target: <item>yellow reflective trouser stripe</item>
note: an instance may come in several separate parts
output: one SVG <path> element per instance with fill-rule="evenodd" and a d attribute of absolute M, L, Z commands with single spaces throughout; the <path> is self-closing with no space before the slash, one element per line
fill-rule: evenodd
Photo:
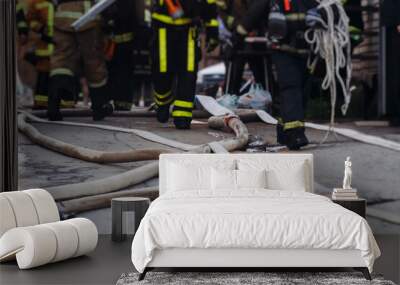
<path fill-rule="evenodd" d="M 23 28 L 28 27 L 26 22 L 22 21 L 21 21 L 17 23 L 17 27 L 19 28 Z"/>
<path fill-rule="evenodd" d="M 301 21 L 305 19 L 305 14 L 303 13 L 291 13 L 286 15 L 286 19 L 290 21 Z"/>
<path fill-rule="evenodd" d="M 190 117 L 191 119 L 192 115 L 192 112 L 187 111 L 175 110 L 172 112 L 172 116 L 175 117 Z"/>
<path fill-rule="evenodd" d="M 44 95 L 35 95 L 34 98 L 35 101 L 40 102 L 48 102 L 48 96 Z"/>
<path fill-rule="evenodd" d="M 50 73 L 50 76 L 59 75 L 63 75 L 74 76 L 74 73 L 70 70 L 66 68 L 54 68 L 56 69 L 52 69 Z"/>
<path fill-rule="evenodd" d="M 103 86 L 107 84 L 107 78 L 103 79 L 102 81 L 94 83 L 88 82 L 89 87 L 94 88 L 98 88 Z"/>
<path fill-rule="evenodd" d="M 161 101 L 156 98 L 158 97 L 154 97 L 154 100 L 158 106 L 162 106 L 165 105 L 170 104 L 173 99 L 172 95 L 170 99 L 169 97 L 169 99 L 165 101 Z"/>
<path fill-rule="evenodd" d="M 57 11 L 55 15 L 55 17 L 60 18 L 66 18 L 79 19 L 79 18 L 84 15 L 80 12 L 63 11 Z"/>
<path fill-rule="evenodd" d="M 172 25 L 186 25 L 191 23 L 193 21 L 189 18 L 183 18 L 173 19 L 173 18 L 169 16 L 156 13 L 152 13 L 152 18 L 161 22 Z"/>
<path fill-rule="evenodd" d="M 284 123 L 283 127 L 285 131 L 286 130 L 296 128 L 304 127 L 304 122 L 298 121 L 290 121 L 292 122 L 288 122 Z"/>
<path fill-rule="evenodd" d="M 208 5 L 209 4 L 213 4 L 217 2 L 216 0 L 207 0 Z"/>
<path fill-rule="evenodd" d="M 47 47 L 47 49 L 36 49 L 35 52 L 36 55 L 42 57 L 51 56 L 53 54 L 54 50 L 54 44 L 48 44 Z"/>
<path fill-rule="evenodd" d="M 167 41 L 166 28 L 161 28 L 158 30 L 159 42 L 159 66 L 160 72 L 167 72 Z"/>
<path fill-rule="evenodd" d="M 31 29 L 34 29 L 40 25 L 40 23 L 38 21 L 34 20 L 32 20 L 29 25 Z"/>
<path fill-rule="evenodd" d="M 133 38 L 133 34 L 134 33 L 130 32 L 128 33 L 127 33 L 116 35 L 113 37 L 114 42 L 119 43 L 125 43 L 131 41 Z"/>
<path fill-rule="evenodd" d="M 48 29 L 47 33 L 49 37 L 52 37 L 54 33 L 54 23 L 53 25 L 54 19 L 54 7 L 53 5 L 49 3 L 48 8 L 47 19 L 47 23 Z"/>
<path fill-rule="evenodd" d="M 188 42 L 187 61 L 187 69 L 189 72 L 193 72 L 194 71 L 195 63 L 195 47 L 194 32 L 194 28 L 189 28 L 188 35 Z"/>
<path fill-rule="evenodd" d="M 133 103 L 124 101 L 114 101 L 114 104 L 117 106 L 122 107 L 131 108 Z"/>
<path fill-rule="evenodd" d="M 174 103 L 174 105 L 178 107 L 189 108 L 193 108 L 194 106 L 193 102 L 184 101 L 180 100 L 175 100 Z"/>
<path fill-rule="evenodd" d="M 80 12 L 61 11 L 57 11 L 55 15 L 55 17 L 60 18 L 66 18 L 79 19 L 79 18 L 84 15 Z"/>
<path fill-rule="evenodd" d="M 219 20 L 213 19 L 208 22 L 206 24 L 207 27 L 218 27 L 219 24 L 218 21 Z"/>
<path fill-rule="evenodd" d="M 70 107 L 74 107 L 75 105 L 75 101 L 71 101 L 65 100 L 62 99 L 60 103 L 60 106 L 66 108 Z"/>
<path fill-rule="evenodd" d="M 153 90 L 154 96 L 158 98 L 159 99 L 164 99 L 170 95 L 171 93 L 171 91 L 169 91 L 163 94 L 157 93 L 157 92 Z"/>

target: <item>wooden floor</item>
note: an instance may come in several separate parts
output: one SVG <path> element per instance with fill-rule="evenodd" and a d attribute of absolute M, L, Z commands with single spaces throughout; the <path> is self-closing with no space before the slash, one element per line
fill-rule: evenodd
<path fill-rule="evenodd" d="M 19 270 L 15 262 L 4 263 L 0 265 L 0 285 L 29 284 L 35 285 L 56 284 L 115 284 L 122 273 L 133 272 L 134 268 L 131 262 L 130 254 L 131 240 L 127 240 L 123 242 L 119 243 L 112 242 L 110 235 L 100 235 L 98 245 L 95 251 L 87 256 L 85 256 L 28 270 Z M 374 271 L 376 273 L 383 274 L 385 278 L 394 281 L 397 285 L 400 280 L 400 235 L 376 235 L 376 238 L 382 252 L 382 256 L 376 261 Z"/>

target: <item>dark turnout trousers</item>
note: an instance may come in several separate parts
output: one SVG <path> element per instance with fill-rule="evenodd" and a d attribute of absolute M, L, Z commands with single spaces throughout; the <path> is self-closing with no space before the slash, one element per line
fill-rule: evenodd
<path fill-rule="evenodd" d="M 282 120 L 284 130 L 287 130 L 295 128 L 304 127 L 305 106 L 304 105 L 305 100 L 304 91 L 304 87 L 308 72 L 307 69 L 306 59 L 298 56 L 282 52 L 276 52 L 272 54 L 272 61 L 276 68 L 277 76 L 277 81 L 279 90 L 280 112 L 280 116 Z"/>
<path fill-rule="evenodd" d="M 175 118 L 192 118 L 192 110 L 194 106 L 194 101 L 198 64 L 200 57 L 200 51 L 196 28 L 190 25 L 177 26 L 164 24 L 154 21 L 153 26 L 154 39 L 152 50 L 152 55 L 153 89 L 154 100 L 158 106 L 174 105 L 172 116 Z"/>

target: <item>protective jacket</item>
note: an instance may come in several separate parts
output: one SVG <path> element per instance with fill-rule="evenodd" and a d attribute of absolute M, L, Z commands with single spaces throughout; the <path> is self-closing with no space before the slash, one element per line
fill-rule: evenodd
<path fill-rule="evenodd" d="M 30 30 L 38 34 L 38 37 L 34 41 L 35 48 L 34 50 L 34 54 L 37 60 L 36 67 L 38 71 L 43 72 L 48 72 L 50 68 L 49 57 L 53 54 L 54 50 L 53 36 L 54 32 L 54 6 L 52 2 L 47 0 L 32 0 L 27 7 L 26 19 Z"/>
<path fill-rule="evenodd" d="M 57 10 L 55 14 L 55 18 L 54 23 L 57 29 L 68 32 L 76 32 L 71 26 L 73 22 L 74 22 L 82 16 L 93 6 L 94 2 L 89 0 L 81 1 L 63 0 L 58 1 Z M 101 19 L 99 15 L 97 17 L 80 28 L 79 31 L 84 31 L 91 28 L 98 26 Z"/>

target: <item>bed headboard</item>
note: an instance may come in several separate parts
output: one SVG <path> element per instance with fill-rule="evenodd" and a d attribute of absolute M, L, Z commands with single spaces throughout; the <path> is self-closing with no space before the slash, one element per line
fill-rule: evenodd
<path fill-rule="evenodd" d="M 161 154 L 159 161 L 159 193 L 161 195 L 167 192 L 168 178 L 168 170 L 171 163 L 207 164 L 213 165 L 214 164 L 223 161 L 232 161 L 236 164 L 242 161 L 256 161 L 264 163 L 271 166 L 281 162 L 290 164 L 303 163 L 305 176 L 304 179 L 304 187 L 305 191 L 313 193 L 314 189 L 313 156 L 312 154 L 292 154 L 294 153 L 280 154 L 261 153 L 253 154 L 242 153 L 238 154 L 199 154 L 182 153 L 178 154 Z"/>

